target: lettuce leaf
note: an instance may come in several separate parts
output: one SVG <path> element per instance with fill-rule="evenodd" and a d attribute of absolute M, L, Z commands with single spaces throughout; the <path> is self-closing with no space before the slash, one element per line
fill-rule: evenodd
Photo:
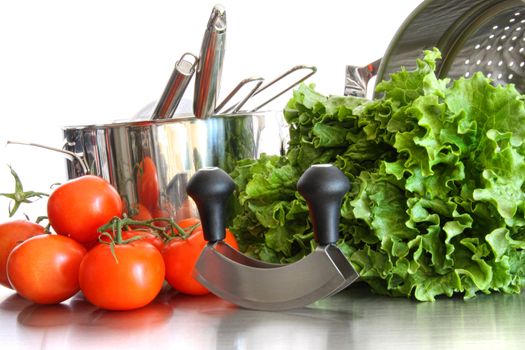
<path fill-rule="evenodd" d="M 300 85 L 283 111 L 290 128 L 290 141 L 286 156 L 263 156 L 259 159 L 241 161 L 232 174 L 239 190 L 232 227 L 243 251 L 262 260 L 288 263 L 300 259 L 315 247 L 306 204 L 295 189 L 296 180 L 313 163 L 331 163 L 340 168 L 350 179 L 353 186 L 342 202 L 339 246 L 365 282 L 376 292 L 396 296 L 407 296 L 423 301 L 431 301 L 437 297 L 459 294 L 469 299 L 479 293 L 495 292 L 519 293 L 525 281 L 525 99 L 512 85 L 496 86 L 481 73 L 454 81 L 437 78 L 434 72 L 440 53 L 436 49 L 425 52 L 414 71 L 401 70 L 376 86 L 381 97 L 371 101 L 353 97 L 325 96 L 315 91 L 315 86 Z"/>

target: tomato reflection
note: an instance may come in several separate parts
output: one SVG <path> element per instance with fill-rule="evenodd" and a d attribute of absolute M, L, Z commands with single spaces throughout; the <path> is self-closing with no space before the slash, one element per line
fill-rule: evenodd
<path fill-rule="evenodd" d="M 156 165 L 151 157 L 145 156 L 138 166 L 137 173 L 137 190 L 138 200 L 150 213 L 154 213 L 159 206 L 160 190 L 158 178 Z"/>
<path fill-rule="evenodd" d="M 18 294 L 12 290 L 12 294 L 7 297 L 1 302 L 0 303 L 0 309 L 4 312 L 19 312 L 25 308 L 26 307 L 33 304 L 32 302 L 22 297 Z"/>
<path fill-rule="evenodd" d="M 162 298 L 158 298 L 143 308 L 123 311 L 113 311 L 98 309 L 90 313 L 88 320 L 90 326 L 94 326 L 107 328 L 133 330 L 131 329 L 143 329 L 155 325 L 167 322 L 171 317 L 173 310 L 171 306 L 163 301 Z"/>
<path fill-rule="evenodd" d="M 61 304 L 48 305 L 40 304 L 32 304 L 26 307 L 18 314 L 17 319 L 18 323 L 27 327 L 54 327 L 67 325 L 73 322 L 74 316 L 71 307 L 68 305 L 63 303 Z"/>

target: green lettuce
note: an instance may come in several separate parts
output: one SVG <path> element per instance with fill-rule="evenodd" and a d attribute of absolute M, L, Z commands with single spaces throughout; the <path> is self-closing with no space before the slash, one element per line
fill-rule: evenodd
<path fill-rule="evenodd" d="M 300 259 L 315 247 L 306 204 L 295 188 L 298 177 L 313 163 L 332 163 L 344 172 L 353 185 L 342 202 L 339 246 L 365 282 L 376 292 L 396 296 L 407 296 L 424 301 L 434 300 L 438 296 L 460 294 L 469 299 L 477 293 L 505 292 L 518 293 L 525 282 L 525 98 L 512 85 L 496 86 L 481 73 L 453 81 L 437 78 L 434 72 L 440 53 L 434 50 L 426 52 L 413 71 L 403 69 L 377 85 L 376 91 L 382 96 L 374 100 L 337 96 L 325 96 L 315 91 L 314 86 L 301 85 L 283 110 L 291 132 L 289 146 L 285 156 L 262 156 L 259 160 L 242 160 L 232 173 L 238 192 L 235 214 L 231 227 L 244 252 L 265 261 L 287 263 Z"/>

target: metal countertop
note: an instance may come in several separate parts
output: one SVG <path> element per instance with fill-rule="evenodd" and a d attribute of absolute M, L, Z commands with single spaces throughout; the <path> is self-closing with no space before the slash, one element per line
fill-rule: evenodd
<path fill-rule="evenodd" d="M 411 300 L 373 295 L 364 284 L 355 284 L 339 294 L 320 301 L 306 308 L 283 312 L 264 312 L 241 309 L 212 295 L 201 297 L 184 296 L 165 289 L 153 303 L 141 309 L 131 311 L 111 312 L 98 309 L 83 299 L 80 294 L 61 304 L 48 306 L 31 304 L 7 288 L 0 287 L 0 349 L 190 349 L 422 349 L 523 349 L 525 329 L 525 293 L 518 295 L 506 295 L 500 294 L 484 295 L 465 301 L 461 298 L 441 299 L 434 302 L 416 302 Z"/>

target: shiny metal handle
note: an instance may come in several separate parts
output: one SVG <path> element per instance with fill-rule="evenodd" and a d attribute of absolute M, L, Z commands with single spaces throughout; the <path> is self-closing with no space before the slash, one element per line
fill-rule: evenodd
<path fill-rule="evenodd" d="M 202 119 L 209 117 L 214 113 L 219 90 L 225 49 L 226 31 L 226 12 L 222 6 L 217 5 L 213 8 L 203 40 L 201 48 L 199 61 L 196 74 L 193 108 L 196 117 Z"/>
<path fill-rule="evenodd" d="M 349 96 L 366 97 L 368 88 L 368 83 L 371 78 L 377 74 L 381 61 L 381 59 L 379 59 L 365 66 L 356 66 L 350 65 L 346 66 L 346 74 L 344 95 Z"/>
<path fill-rule="evenodd" d="M 65 156 L 67 159 L 80 165 L 81 169 L 81 174 L 78 176 L 91 174 L 89 167 L 86 161 L 81 154 L 78 154 L 74 152 L 63 149 L 60 149 L 40 144 L 28 142 L 23 142 L 8 140 L 7 145 L 11 144 L 18 145 L 22 145 L 36 147 L 60 153 Z"/>
<path fill-rule="evenodd" d="M 183 96 L 190 81 L 195 71 L 196 66 L 198 62 L 198 58 L 191 53 L 184 53 L 178 62 L 176 62 L 174 70 L 152 115 L 152 119 L 164 119 L 171 118 L 175 112 L 178 105 Z M 187 57 L 191 60 L 186 59 Z"/>
<path fill-rule="evenodd" d="M 318 164 L 312 166 L 304 172 L 298 181 L 297 186 L 298 191 L 305 199 L 308 205 L 310 218 L 313 228 L 315 241 L 320 245 L 335 244 L 340 236 L 338 230 L 342 198 L 350 190 L 350 182 L 340 169 L 330 164 Z"/>
<path fill-rule="evenodd" d="M 251 77 L 241 80 L 237 85 L 227 96 L 216 108 L 214 112 L 216 114 L 220 114 L 222 110 L 226 105 L 242 88 L 250 83 L 255 83 L 255 85 L 242 100 L 236 103 L 230 107 L 224 110 L 223 113 L 235 113 L 239 111 L 244 105 L 254 94 L 258 90 L 260 86 L 264 81 L 264 78 L 260 77 Z"/>
<path fill-rule="evenodd" d="M 304 81 L 311 76 L 316 73 L 317 69 L 315 66 L 302 65 L 298 65 L 293 67 L 257 90 L 252 96 L 255 96 L 261 93 L 293 73 L 300 70 L 305 70 L 310 71 L 290 85 L 283 89 L 278 92 L 271 97 L 267 99 L 256 107 L 249 110 L 249 113 L 258 111 L 263 107 L 294 87 Z"/>

